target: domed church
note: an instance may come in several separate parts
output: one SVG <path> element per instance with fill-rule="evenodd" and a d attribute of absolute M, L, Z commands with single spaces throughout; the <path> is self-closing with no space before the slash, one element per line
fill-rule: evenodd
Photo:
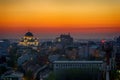
<path fill-rule="evenodd" d="M 27 32 L 19 43 L 19 45 L 28 46 L 38 46 L 39 43 L 37 38 L 35 38 L 31 32 Z"/>

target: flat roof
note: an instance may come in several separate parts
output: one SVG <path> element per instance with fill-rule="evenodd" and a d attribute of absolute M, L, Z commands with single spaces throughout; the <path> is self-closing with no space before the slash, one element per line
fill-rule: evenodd
<path fill-rule="evenodd" d="M 55 61 L 52 63 L 97 63 L 95 64 L 99 63 L 103 63 L 103 61 Z"/>

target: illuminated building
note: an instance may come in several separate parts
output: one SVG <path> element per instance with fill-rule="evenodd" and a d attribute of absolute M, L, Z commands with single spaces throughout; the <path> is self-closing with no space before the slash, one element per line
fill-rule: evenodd
<path fill-rule="evenodd" d="M 28 46 L 38 46 L 39 43 L 37 38 L 35 38 L 31 32 L 27 32 L 20 42 L 19 41 L 19 45 Z"/>

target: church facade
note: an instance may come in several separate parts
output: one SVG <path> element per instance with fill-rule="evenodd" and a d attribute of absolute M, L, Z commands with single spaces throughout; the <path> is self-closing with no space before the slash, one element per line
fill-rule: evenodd
<path fill-rule="evenodd" d="M 31 32 L 27 32 L 24 36 L 19 43 L 19 45 L 26 46 L 38 46 L 39 44 L 38 39 L 34 37 L 32 33 Z"/>

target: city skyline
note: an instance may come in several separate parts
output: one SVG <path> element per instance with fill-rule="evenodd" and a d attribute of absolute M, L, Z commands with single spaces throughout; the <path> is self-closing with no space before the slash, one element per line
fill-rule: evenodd
<path fill-rule="evenodd" d="M 51 29 L 49 28 L 45 29 L 47 28 L 41 28 L 43 29 L 38 29 L 37 31 L 32 29 L 33 30 L 28 29 L 24 29 L 21 31 L 20 32 L 16 30 L 12 29 L 10 30 L 12 31 L 8 30 L 11 32 L 7 32 L 6 30 L 3 30 L 3 34 L 1 30 L 0 40 L 1 39 L 18 39 L 22 38 L 25 34 L 25 33 L 29 32 L 29 31 L 33 33 L 34 36 L 40 39 L 54 39 L 60 35 L 63 34 L 69 34 L 69 32 L 71 36 L 75 39 L 92 39 L 94 40 L 99 39 L 97 40 L 102 39 L 114 39 L 120 35 L 120 33 L 115 31 L 118 31 L 113 29 L 114 28 L 108 29 L 103 29 L 105 28 L 100 29 L 96 29 L 96 32 L 91 32 L 93 31 L 91 27 L 91 29 L 84 29 L 84 28 L 81 30 L 74 29 L 76 30 L 72 29 L 74 30 L 72 30 L 73 32 L 68 31 L 71 29 L 64 30 L 66 29 L 59 28 L 55 28 L 57 29 L 53 28 L 55 29 L 54 32 L 46 32 L 48 31 Z M 113 33 L 109 33 L 111 32 L 105 33 L 106 30 L 110 30 L 115 32 Z M 84 30 L 85 31 L 91 31 L 86 33 L 86 32 L 84 34 Z M 44 32 L 42 32 L 42 33 L 38 31 L 46 31 Z M 104 31 L 100 33 L 99 31 L 103 30 L 101 31 Z M 63 32 L 60 32 L 61 31 Z"/>
<path fill-rule="evenodd" d="M 112 1 L 104 0 L 96 0 L 98 1 L 92 0 L 69 0 L 71 1 L 63 0 L 37 0 L 16 0 L 18 1 L 10 0 L 7 1 L 0 1 L 0 18 L 1 16 L 0 23 L 0 38 L 19 38 L 21 37 L 29 30 L 37 37 L 41 38 L 39 39 L 46 38 L 52 38 L 52 39 L 61 34 L 64 34 L 71 33 L 71 35 L 75 38 L 82 39 L 95 39 L 100 38 L 98 39 L 106 38 L 110 38 L 110 39 L 120 35 L 120 10 L 119 12 L 120 6 L 120 2 L 116 0 L 110 0 Z"/>

